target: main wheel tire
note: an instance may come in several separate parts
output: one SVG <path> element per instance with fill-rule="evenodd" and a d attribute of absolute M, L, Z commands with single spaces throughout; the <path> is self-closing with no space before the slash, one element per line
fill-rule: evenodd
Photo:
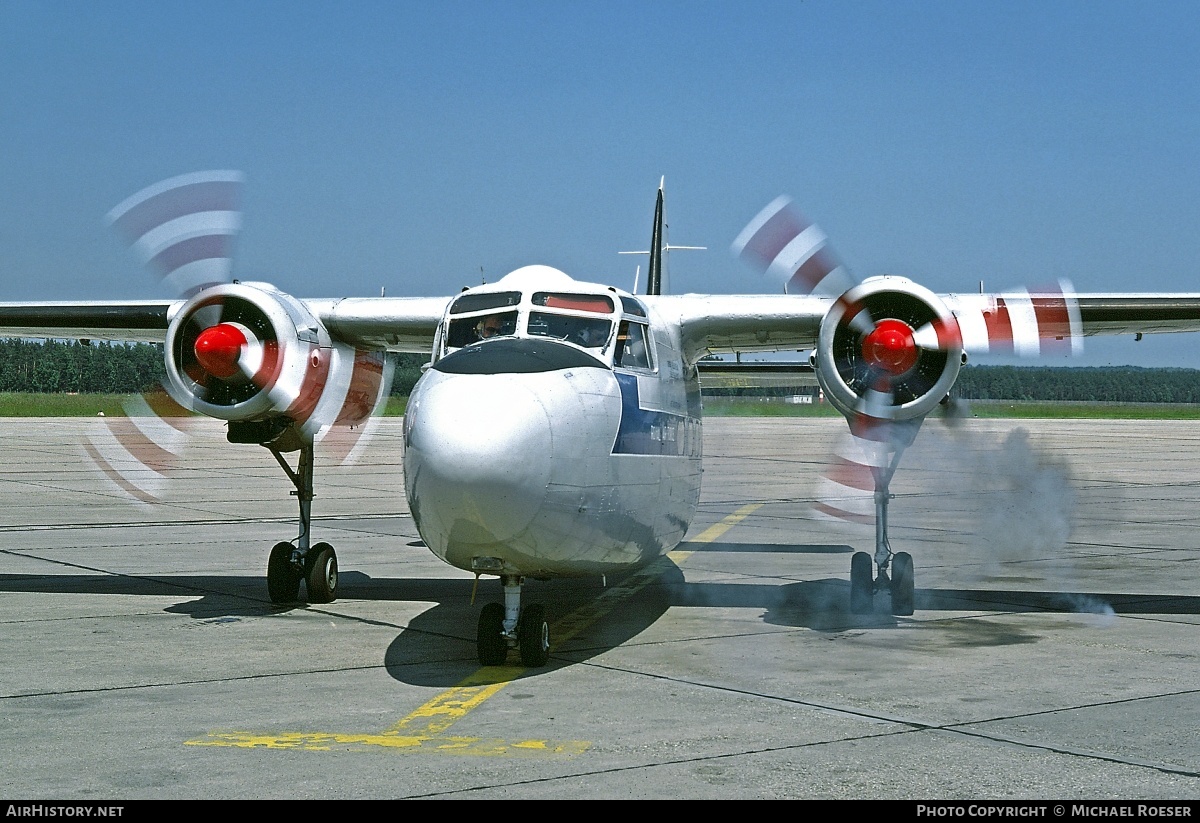
<path fill-rule="evenodd" d="M 892 610 L 893 615 L 911 615 L 914 611 L 914 569 L 911 555 L 904 552 L 894 554 L 892 564 L 893 570 L 891 586 Z"/>
<path fill-rule="evenodd" d="M 544 608 L 539 605 L 530 605 L 523 610 L 518 623 L 518 638 L 521 661 L 525 667 L 539 667 L 545 665 L 549 657 L 549 628 L 545 616 Z"/>
<path fill-rule="evenodd" d="M 269 556 L 267 571 L 267 588 L 270 601 L 277 604 L 292 603 L 297 601 L 301 579 L 291 562 L 291 555 L 294 547 L 289 542 L 280 542 L 273 547 Z"/>
<path fill-rule="evenodd" d="M 307 573 L 306 580 L 308 602 L 313 603 L 331 603 L 337 598 L 338 568 L 336 553 L 329 543 L 318 543 L 310 548 L 306 559 Z"/>
<path fill-rule="evenodd" d="M 477 635 L 477 652 L 480 666 L 499 666 L 505 663 L 508 651 L 507 640 L 504 634 L 505 607 L 497 602 L 484 605 L 479 617 Z"/>
<path fill-rule="evenodd" d="M 850 609 L 853 614 L 870 614 L 873 610 L 874 590 L 873 569 L 872 558 L 865 552 L 857 552 L 852 557 L 850 580 Z"/>

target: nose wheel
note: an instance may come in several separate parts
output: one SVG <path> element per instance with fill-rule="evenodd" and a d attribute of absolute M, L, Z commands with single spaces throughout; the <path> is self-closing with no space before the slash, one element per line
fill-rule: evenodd
<path fill-rule="evenodd" d="M 481 666 L 498 666 L 504 664 L 508 653 L 508 641 L 504 628 L 505 607 L 501 603 L 488 603 L 483 608 L 479 616 L 477 636 L 477 649 L 478 659 Z"/>
<path fill-rule="evenodd" d="M 522 578 L 514 576 L 502 577 L 506 603 L 489 603 L 484 606 L 479 617 L 477 633 L 477 653 L 480 666 L 504 666 L 510 649 L 518 650 L 522 665 L 528 668 L 542 667 L 549 659 L 550 640 L 549 627 L 543 606 L 534 603 L 521 608 L 520 601 Z"/>

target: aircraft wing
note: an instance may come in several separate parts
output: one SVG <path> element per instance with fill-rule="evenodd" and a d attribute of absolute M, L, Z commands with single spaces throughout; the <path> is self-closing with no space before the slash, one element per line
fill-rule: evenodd
<path fill-rule="evenodd" d="M 780 295 L 664 295 L 644 298 L 669 322 L 679 323 L 685 356 L 691 362 L 708 353 L 793 351 L 815 347 L 821 321 L 833 304 L 833 299 L 808 296 Z"/>
<path fill-rule="evenodd" d="M 810 296 L 761 295 L 666 295 L 645 298 L 669 321 L 679 323 L 687 356 L 693 360 L 707 353 L 795 351 L 814 348 L 823 318 L 835 302 L 832 298 Z M 150 342 L 164 342 L 169 323 L 184 301 L 0 302 L 0 336 Z M 361 348 L 424 353 L 431 351 L 433 335 L 451 297 L 404 298 L 383 297 L 304 300 L 335 339 Z M 1194 293 L 1076 294 L 1083 336 L 1200 331 L 1200 294 Z M 956 315 L 986 310 L 998 295 L 952 294 L 941 296 Z"/>
<path fill-rule="evenodd" d="M 1191 332 L 1200 331 L 1200 294 L 1091 294 L 1077 296 L 1084 335 L 1148 333 Z"/>
<path fill-rule="evenodd" d="M 305 302 L 324 324 L 334 339 L 362 348 L 385 350 L 396 352 L 431 353 L 434 334 L 452 297 L 441 297 L 387 298 L 347 298 L 336 300 L 309 300 Z"/>
<path fill-rule="evenodd" d="M 679 323 L 686 354 L 691 360 L 710 353 L 791 351 L 815 348 L 822 319 L 836 301 L 828 297 L 786 295 L 680 295 L 645 297 L 669 320 Z M 1080 332 L 1083 336 L 1188 332 L 1200 331 L 1200 293 L 1092 293 L 1074 295 L 1078 308 Z M 950 294 L 940 296 L 955 315 L 961 318 L 990 311 L 1004 294 Z"/>
<path fill-rule="evenodd" d="M 139 342 L 164 342 L 169 324 L 185 301 L 93 301 L 79 302 L 0 302 L 0 337 L 75 339 Z M 432 350 L 432 338 L 450 297 L 437 298 L 352 298 L 304 301 L 336 340 L 365 349 L 427 353 Z"/>
<path fill-rule="evenodd" d="M 0 336 L 34 338 L 83 339 L 140 342 L 164 342 L 170 320 L 181 301 L 97 301 L 93 302 L 16 302 L 0 303 Z"/>

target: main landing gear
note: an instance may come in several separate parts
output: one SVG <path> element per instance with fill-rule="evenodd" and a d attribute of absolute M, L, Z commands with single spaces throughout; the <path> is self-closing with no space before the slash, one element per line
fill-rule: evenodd
<path fill-rule="evenodd" d="M 479 663 L 483 666 L 497 666 L 505 664 L 509 649 L 518 648 L 522 665 L 531 668 L 545 665 L 549 657 L 549 628 L 542 605 L 532 604 L 521 608 L 520 601 L 523 578 L 515 575 L 505 575 L 500 578 L 504 589 L 504 603 L 489 603 L 484 606 L 479 617 L 477 636 L 477 650 Z"/>
<path fill-rule="evenodd" d="M 890 590 L 891 614 L 904 616 L 914 614 L 914 569 L 911 554 L 903 552 L 893 554 L 887 535 L 888 520 L 887 516 L 888 504 L 891 499 L 889 485 L 905 447 L 911 443 L 920 424 L 920 420 L 906 428 L 893 424 L 893 453 L 885 465 L 871 465 L 874 481 L 875 523 L 876 527 L 874 564 L 879 568 L 877 576 L 873 575 L 871 556 L 865 552 L 857 552 L 852 556 L 850 582 L 850 612 L 857 614 L 870 614 L 873 610 L 874 596 L 877 592 Z"/>
<path fill-rule="evenodd" d="M 296 602 L 301 582 L 305 582 L 308 603 L 331 603 L 337 598 L 338 566 L 336 554 L 332 546 L 323 542 L 310 545 L 311 503 L 313 496 L 313 476 L 314 446 L 309 443 L 300 446 L 300 455 L 297 469 L 293 470 L 277 447 L 264 443 L 296 487 L 291 493 L 297 497 L 299 506 L 299 534 L 294 544 L 289 542 L 278 542 L 270 552 L 267 569 L 267 589 L 271 602 L 279 604 Z"/>

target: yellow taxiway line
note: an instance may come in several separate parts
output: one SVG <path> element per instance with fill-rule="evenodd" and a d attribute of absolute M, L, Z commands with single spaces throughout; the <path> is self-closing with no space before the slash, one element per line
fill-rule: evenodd
<path fill-rule="evenodd" d="M 482 667 L 455 686 L 429 701 L 383 732 L 371 734 L 311 732 L 257 732 L 235 731 L 213 732 L 202 738 L 186 741 L 184 745 L 324 751 L 330 750 L 387 749 L 479 756 L 513 755 L 518 756 L 574 756 L 590 747 L 589 741 L 557 741 L 536 739 L 517 741 L 448 735 L 449 728 L 522 675 L 527 669 L 519 666 Z M 661 575 L 658 564 L 653 564 L 606 591 L 590 603 L 565 616 L 554 624 L 551 634 L 557 642 L 572 638 Z M 714 541 L 763 505 L 749 503 L 707 529 L 688 543 L 707 543 Z M 682 564 L 693 552 L 677 549 L 666 556 L 677 565 Z"/>

